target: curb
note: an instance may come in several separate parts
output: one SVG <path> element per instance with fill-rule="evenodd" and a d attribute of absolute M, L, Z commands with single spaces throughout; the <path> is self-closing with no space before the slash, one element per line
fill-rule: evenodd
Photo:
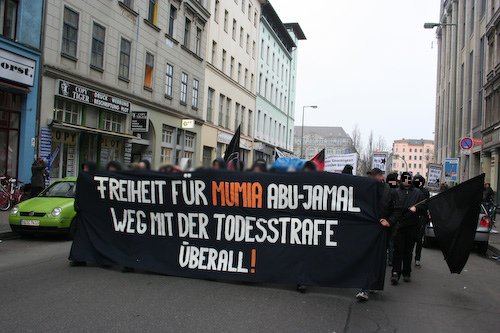
<path fill-rule="evenodd" d="M 6 240 L 15 239 L 20 237 L 20 235 L 12 231 L 8 231 L 4 232 L 0 232 L 0 240 Z"/>

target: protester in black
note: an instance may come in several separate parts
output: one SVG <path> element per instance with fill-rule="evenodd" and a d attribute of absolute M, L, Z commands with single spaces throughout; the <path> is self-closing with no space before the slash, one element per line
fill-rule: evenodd
<path fill-rule="evenodd" d="M 402 274 L 405 282 L 411 282 L 411 268 L 413 248 L 415 244 L 416 239 L 420 222 L 419 216 L 425 214 L 427 210 L 425 203 L 421 203 L 426 199 L 423 193 L 418 189 L 413 188 L 412 183 L 412 176 L 408 172 L 404 172 L 401 176 L 401 183 L 400 187 L 397 191 L 398 197 L 401 207 L 401 216 L 398 220 L 394 238 L 394 252 L 391 282 L 393 285 L 397 285 Z"/>
<path fill-rule="evenodd" d="M 370 171 L 367 174 L 373 179 L 384 184 L 383 189 L 380 200 L 381 209 L 380 224 L 387 229 L 388 237 L 389 238 L 391 231 L 391 226 L 395 225 L 400 216 L 399 199 L 397 193 L 387 184 L 383 182 L 386 181 L 382 170 L 378 168 L 375 168 Z M 368 292 L 370 286 L 366 286 L 368 287 L 361 289 L 356 296 L 357 299 L 361 301 L 365 301 L 369 299 Z"/>
<path fill-rule="evenodd" d="M 421 267 L 421 255 L 423 243 L 423 239 L 425 231 L 426 226 L 429 221 L 428 213 L 427 212 L 419 217 L 420 224 L 416 240 L 415 253 L 415 266 L 419 268 Z M 416 175 L 413 180 L 413 184 L 414 188 L 418 188 L 424 195 L 427 200 L 430 196 L 430 192 L 424 187 L 426 181 L 424 177 L 420 175 Z"/>
<path fill-rule="evenodd" d="M 113 171 L 111 172 L 123 170 L 121 164 L 117 161 L 111 161 L 107 163 L 106 168 L 107 171 Z"/>
<path fill-rule="evenodd" d="M 353 173 L 353 166 L 348 164 L 346 164 L 343 169 L 341 173 L 344 174 L 348 174 L 352 175 Z"/>
<path fill-rule="evenodd" d="M 390 233 L 388 237 L 388 252 L 387 265 L 391 267 L 392 267 L 393 256 L 394 250 L 393 232 L 395 227 L 393 226 L 392 225 Z M 386 183 L 388 184 L 392 191 L 396 196 L 397 197 L 396 189 L 399 187 L 398 180 L 398 174 L 394 172 L 387 175 L 386 179 Z"/>

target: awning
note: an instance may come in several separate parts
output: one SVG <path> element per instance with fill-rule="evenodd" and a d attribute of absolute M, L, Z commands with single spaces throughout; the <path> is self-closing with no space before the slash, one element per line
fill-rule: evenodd
<path fill-rule="evenodd" d="M 26 94 L 30 93 L 31 91 L 31 89 L 27 87 L 21 86 L 3 81 L 0 81 L 0 88 L 2 88 L 9 91 L 17 93 Z"/>
<path fill-rule="evenodd" d="M 59 122 L 54 120 L 53 122 L 52 120 L 51 126 L 55 128 L 64 129 L 77 130 L 96 134 L 100 134 L 105 135 L 119 137 L 127 139 L 137 139 L 137 137 L 129 134 L 114 132 L 112 132 L 100 129 L 66 123 Z"/>

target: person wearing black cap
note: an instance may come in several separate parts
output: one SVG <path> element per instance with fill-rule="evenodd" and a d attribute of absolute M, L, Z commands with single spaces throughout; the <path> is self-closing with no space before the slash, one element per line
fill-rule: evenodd
<path fill-rule="evenodd" d="M 419 216 L 424 215 L 427 211 L 427 206 L 421 202 L 426 199 L 423 193 L 419 189 L 415 189 L 412 184 L 412 175 L 407 172 L 403 172 L 401 176 L 401 182 L 400 186 L 397 190 L 398 197 L 401 205 L 401 216 L 398 220 L 394 237 L 394 246 L 393 265 L 391 279 L 391 285 L 397 285 L 402 274 L 405 282 L 411 282 L 411 268 L 413 248 L 414 247 L 420 224 Z"/>
<path fill-rule="evenodd" d="M 396 221 L 400 218 L 399 199 L 397 193 L 392 189 L 390 188 L 388 184 L 384 183 L 385 180 L 384 173 L 380 168 L 374 168 L 368 172 L 369 177 L 383 184 L 383 192 L 381 192 L 381 201 L 380 199 L 381 211 L 380 219 L 379 221 L 382 226 L 386 228 L 387 232 L 388 240 L 391 234 L 391 226 L 395 225 Z M 368 294 L 368 290 L 370 286 L 368 286 L 360 290 L 356 296 L 359 301 L 367 301 L 369 297 Z"/>
<path fill-rule="evenodd" d="M 348 164 L 346 164 L 343 169 L 341 173 L 344 174 L 348 174 L 352 175 L 353 173 L 353 166 Z"/>
<path fill-rule="evenodd" d="M 423 238 L 426 224 L 429 222 L 429 214 L 425 214 L 420 217 L 420 224 L 416 240 L 415 253 L 415 266 L 419 269 L 421 266 L 421 255 L 423 243 Z M 430 198 L 430 194 L 428 190 L 424 186 L 426 181 L 424 177 L 420 175 L 416 175 L 413 179 L 413 186 L 421 191 L 424 195 L 426 199 Z"/>

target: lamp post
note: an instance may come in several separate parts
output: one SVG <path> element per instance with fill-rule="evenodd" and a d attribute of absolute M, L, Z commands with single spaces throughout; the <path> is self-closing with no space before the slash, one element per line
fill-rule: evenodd
<path fill-rule="evenodd" d="M 393 157 L 397 159 L 399 159 L 401 157 L 402 160 L 405 166 L 405 169 L 407 173 L 408 171 L 408 166 L 404 156 L 405 155 L 401 156 L 398 154 L 394 154 Z"/>
<path fill-rule="evenodd" d="M 455 125 L 456 125 L 457 94 L 457 80 L 458 76 L 457 73 L 458 65 L 457 67 L 458 49 L 458 32 L 455 28 L 455 35 L 454 70 L 453 91 L 453 116 L 448 118 L 448 122 L 450 130 L 451 139 L 447 132 L 448 138 L 449 138 L 447 143 L 446 152 L 450 147 L 450 157 L 455 157 L 455 153 L 456 131 Z M 438 23 L 428 22 L 424 24 L 424 29 L 432 29 L 436 27 L 446 27 L 448 26 L 457 27 L 457 23 Z M 437 144 L 437 139 L 442 129 L 436 128 L 438 135 L 436 135 L 436 142 Z M 439 119 L 439 115 L 436 113 L 436 119 Z M 449 51 L 451 53 L 451 46 Z M 450 93 L 448 90 L 448 94 Z M 461 114 L 460 117 L 461 120 Z"/>
<path fill-rule="evenodd" d="M 303 149 L 304 129 L 304 118 L 305 108 L 311 108 L 316 109 L 317 107 L 317 105 L 311 105 L 307 106 L 303 106 L 302 122 L 301 131 L 301 140 L 300 157 L 303 158 L 304 158 Z"/>

